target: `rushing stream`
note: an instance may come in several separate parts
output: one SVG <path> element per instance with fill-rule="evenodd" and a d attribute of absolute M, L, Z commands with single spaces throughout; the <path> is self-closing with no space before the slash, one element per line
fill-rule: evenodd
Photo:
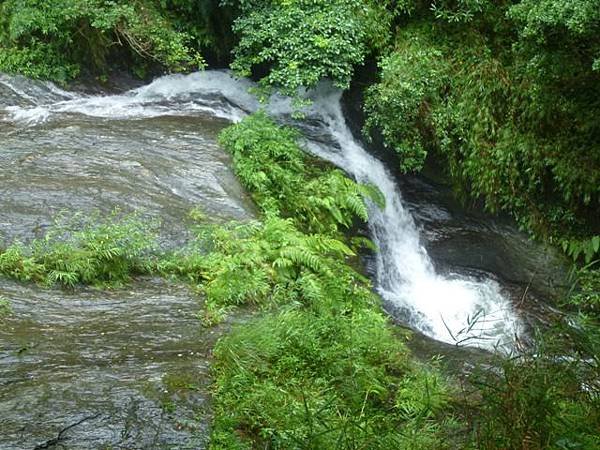
<path fill-rule="evenodd" d="M 403 204 L 402 198 L 393 178 L 382 162 L 371 156 L 353 136 L 342 113 L 341 92 L 323 87 L 315 97 L 310 111 L 321 119 L 339 146 L 324 145 L 314 141 L 310 143 L 310 149 L 317 155 L 329 160 L 352 175 L 359 181 L 376 185 L 386 198 L 386 205 L 384 209 L 371 204 L 369 225 L 370 235 L 379 248 L 376 258 L 376 287 L 381 296 L 397 310 L 401 311 L 410 326 L 435 339 L 450 343 L 457 343 L 509 350 L 516 337 L 522 334 L 522 326 L 510 300 L 502 293 L 499 284 L 491 279 L 478 280 L 457 273 L 438 275 L 421 241 L 418 230 L 412 217 Z"/>
<path fill-rule="evenodd" d="M 64 291 L 14 283 L 0 277 L 0 296 L 10 301 L 14 314 L 0 323 L 0 450 L 32 450 L 59 437 L 63 449 L 130 449 L 203 448 L 211 410 L 207 407 L 208 359 L 219 330 L 204 330 L 196 317 L 200 306 L 196 295 L 183 288 L 167 285 L 159 280 L 142 280 L 129 287 L 107 293 L 94 290 Z M 41 236 L 59 212 L 108 213 L 117 207 L 125 211 L 142 210 L 145 215 L 163 221 L 161 236 L 164 246 L 174 246 L 186 239 L 186 219 L 190 210 L 198 205 L 214 220 L 247 219 L 253 216 L 252 206 L 229 167 L 229 157 L 216 143 L 217 134 L 228 122 L 196 109 L 188 113 L 178 100 L 172 104 L 156 93 L 154 105 L 124 105 L 119 96 L 90 99 L 58 89 L 53 85 L 0 75 L 0 241 L 27 240 Z M 77 112 L 76 104 L 87 106 L 95 115 Z M 35 121 L 18 117 L 22 113 Z"/>
<path fill-rule="evenodd" d="M 66 92 L 49 83 L 32 82 L 20 77 L 0 76 L 0 238 L 27 240 L 41 234 L 58 211 L 139 210 L 163 222 L 162 242 L 169 247 L 186 239 L 186 213 L 197 204 L 215 220 L 252 218 L 252 207 L 228 167 L 228 158 L 215 142 L 218 131 L 229 121 L 236 121 L 261 107 L 248 92 L 251 82 L 233 79 L 227 72 L 209 72 L 161 77 L 146 86 L 117 95 L 95 96 Z M 185 380 L 185 373 L 205 373 L 208 349 L 214 340 L 212 333 L 200 330 L 193 316 L 198 303 L 185 289 L 168 287 L 150 279 L 125 291 L 67 293 L 20 285 L 0 279 L 0 295 L 12 302 L 15 312 L 0 332 L 0 448 L 33 448 L 55 437 L 64 427 L 84 421 L 63 433 L 69 448 L 95 448 L 101 445 L 131 448 L 202 448 L 202 430 L 188 424 L 194 420 L 206 424 L 203 387 Z M 298 123 L 306 129 L 308 150 L 344 169 L 359 181 L 375 184 L 386 197 L 386 208 L 370 207 L 369 234 L 380 249 L 375 258 L 374 283 L 390 312 L 401 322 L 438 341 L 509 350 L 525 328 L 511 298 L 493 277 L 474 276 L 458 271 L 437 273 L 392 174 L 353 137 L 342 113 L 340 92 L 324 85 L 310 94 L 313 104 L 306 110 L 307 120 Z M 275 97 L 266 108 L 286 121 L 291 121 L 289 101 Z M 172 405 L 171 400 L 182 396 L 189 400 Z M 176 373 L 185 381 L 172 383 Z"/>

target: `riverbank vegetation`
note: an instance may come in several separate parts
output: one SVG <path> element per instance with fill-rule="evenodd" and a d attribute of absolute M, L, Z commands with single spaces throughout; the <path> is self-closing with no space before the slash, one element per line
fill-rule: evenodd
<path fill-rule="evenodd" d="M 600 73 L 597 69 L 600 47 L 598 38 L 600 10 L 596 1 L 495 2 L 473 1 L 452 6 L 445 1 L 435 10 L 417 8 L 399 29 L 392 48 L 380 60 L 380 80 L 367 90 L 367 130 L 381 130 L 385 144 L 400 153 L 403 170 L 419 170 L 430 153 L 447 161 L 451 178 L 460 193 L 483 199 L 489 211 L 509 211 L 523 228 L 554 243 L 564 242 L 572 256 L 590 261 L 598 254 L 598 209 L 600 202 L 600 127 L 596 118 L 600 110 Z"/>
<path fill-rule="evenodd" d="M 157 65 L 171 71 L 197 70 L 205 65 L 200 50 L 212 42 L 204 34 L 205 28 L 197 25 L 182 29 L 183 22 L 170 18 L 171 11 L 180 11 L 180 17 L 185 17 L 186 11 L 183 2 L 123 1 L 89 0 L 69 1 L 8 0 L 0 3 L 0 71 L 17 72 L 30 77 L 51 79 L 63 83 L 76 77 L 84 72 L 105 76 L 111 67 L 119 67 L 122 61 L 138 75 L 144 76 L 148 70 Z"/>
<path fill-rule="evenodd" d="M 72 288 L 77 285 L 107 285 L 114 286 L 130 280 L 132 275 L 148 274 L 152 269 L 152 256 L 156 248 L 156 225 L 135 215 L 120 215 L 116 212 L 108 218 L 102 219 L 98 216 L 85 218 L 79 216 L 57 219 L 53 225 L 43 238 L 35 240 L 27 245 L 17 242 L 0 251 L 0 274 L 22 281 L 29 281 L 51 286 L 55 285 Z"/>

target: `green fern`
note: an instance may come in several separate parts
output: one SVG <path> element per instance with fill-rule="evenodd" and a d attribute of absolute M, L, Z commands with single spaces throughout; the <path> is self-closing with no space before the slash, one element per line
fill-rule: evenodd
<path fill-rule="evenodd" d="M 383 206 L 384 202 L 383 196 L 374 186 L 357 184 L 340 171 L 327 166 L 323 167 L 309 164 L 311 159 L 298 144 L 299 133 L 292 128 L 279 126 L 263 112 L 259 112 L 224 130 L 220 136 L 220 141 L 233 156 L 234 169 L 242 182 L 250 191 L 258 205 L 265 214 L 291 218 L 299 228 L 308 232 L 334 235 L 340 231 L 351 227 L 355 219 L 364 221 L 368 220 L 368 209 L 366 201 L 370 200 L 376 205 Z"/>
<path fill-rule="evenodd" d="M 134 273 L 147 273 L 155 267 L 153 252 L 155 245 L 155 224 L 143 220 L 136 215 L 123 216 L 116 212 L 102 221 L 97 215 L 86 218 L 80 215 L 67 218 L 60 216 L 44 238 L 35 240 L 27 247 L 16 241 L 0 254 L 0 273 L 21 281 L 32 281 L 49 285 L 59 285 L 70 287 L 80 284 L 117 284 L 127 281 Z"/>

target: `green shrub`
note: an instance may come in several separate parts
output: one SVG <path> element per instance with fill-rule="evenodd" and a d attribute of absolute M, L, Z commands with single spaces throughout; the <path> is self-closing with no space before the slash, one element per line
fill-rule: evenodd
<path fill-rule="evenodd" d="M 110 285 L 119 284 L 128 280 L 132 274 L 140 274 L 149 272 L 155 264 L 150 257 L 155 246 L 155 228 L 153 224 L 134 215 L 120 217 L 116 215 L 106 220 L 95 219 L 80 221 L 78 216 L 71 221 L 58 221 L 43 239 L 37 239 L 27 246 L 17 242 L 0 252 L 0 274 L 23 281 L 31 281 L 45 284 L 72 287 L 78 284 L 99 284 Z"/>
<path fill-rule="evenodd" d="M 400 167 L 404 172 L 422 170 L 428 150 L 433 145 L 425 140 L 424 136 L 431 135 L 433 125 L 431 121 L 431 110 L 439 101 L 440 96 L 447 82 L 447 64 L 444 60 L 442 51 L 431 42 L 428 37 L 416 32 L 414 27 L 410 27 L 400 35 L 394 52 L 381 59 L 379 66 L 381 73 L 380 81 L 368 89 L 364 106 L 367 113 L 364 132 L 367 136 L 375 130 L 382 134 L 385 145 L 394 149 L 400 156 Z"/>
<path fill-rule="evenodd" d="M 591 449 L 600 447 L 600 390 L 598 384 L 600 364 L 598 357 L 600 349 L 600 336 L 598 325 L 585 320 L 576 320 L 569 323 L 559 324 L 544 332 L 536 335 L 532 345 L 513 358 L 495 360 L 498 369 L 481 371 L 470 378 L 477 388 L 478 403 L 471 405 L 470 418 L 473 426 L 476 448 L 481 449 Z"/>
<path fill-rule="evenodd" d="M 266 215 L 276 215 L 292 219 L 301 229 L 311 232 L 334 234 L 339 230 L 348 229 L 356 218 L 366 221 L 367 215 L 366 198 L 382 205 L 385 200 L 375 187 L 355 183 L 338 170 L 317 162 L 309 157 L 298 144 L 299 134 L 295 129 L 278 125 L 264 113 L 256 113 L 243 121 L 224 130 L 220 136 L 220 142 L 233 156 L 234 170 L 244 186 L 251 192 L 257 204 Z"/>
<path fill-rule="evenodd" d="M 122 50 L 131 66 L 142 68 L 144 63 L 150 62 L 161 65 L 174 72 L 202 66 L 203 62 L 200 56 L 188 46 L 189 36 L 183 32 L 175 31 L 169 22 L 152 1 L 138 1 L 134 2 L 102 0 L 58 1 L 32 0 L 8 0 L 0 3 L 0 71 L 17 72 L 31 77 L 48 78 L 60 82 L 64 82 L 78 75 L 83 68 L 99 73 L 107 72 L 111 54 L 117 62 L 115 51 Z"/>
<path fill-rule="evenodd" d="M 295 96 L 300 88 L 314 87 L 319 81 L 328 78 L 342 88 L 348 87 L 354 70 L 354 66 L 362 62 L 368 50 L 367 44 L 377 42 L 387 36 L 387 29 L 382 33 L 382 21 L 375 18 L 386 18 L 377 2 L 358 0 L 308 0 L 286 1 L 260 0 L 241 0 L 236 2 L 242 14 L 234 22 L 233 30 L 239 35 L 239 41 L 234 51 L 233 69 L 243 76 L 250 76 L 253 69 L 267 68 L 266 73 L 260 83 L 265 89 L 274 88 L 287 95 Z"/>
<path fill-rule="evenodd" d="M 206 306 L 205 322 L 210 323 L 220 320 L 228 309 L 234 306 L 251 304 L 270 307 L 284 303 L 317 304 L 332 302 L 337 299 L 352 296 L 356 302 L 374 302 L 367 280 L 346 264 L 346 258 L 354 256 L 353 250 L 341 240 L 318 234 L 305 234 L 297 229 L 292 220 L 273 217 L 266 217 L 263 223 L 235 224 L 200 227 L 197 242 L 189 248 L 172 256 L 169 262 L 161 264 L 163 272 L 177 274 L 199 284 L 206 296 Z"/>
<path fill-rule="evenodd" d="M 482 198 L 490 212 L 507 211 L 515 217 L 522 228 L 555 244 L 565 241 L 570 254 L 584 255 L 589 262 L 598 251 L 593 245 L 598 226 L 600 171 L 599 122 L 595 119 L 600 113 L 600 73 L 593 68 L 600 52 L 598 9 L 591 6 L 595 1 L 575 3 L 556 0 L 537 2 L 523 1 L 513 6 L 508 2 L 493 3 L 479 0 L 435 3 L 435 9 L 428 15 L 422 11 L 397 33 L 395 47 L 380 60 L 380 81 L 368 90 L 365 103 L 367 131 L 380 130 L 386 146 L 398 150 L 403 171 L 421 169 L 428 152 L 434 152 L 444 160 L 456 188 L 463 197 Z"/>
<path fill-rule="evenodd" d="M 351 309 L 349 304 L 345 313 L 326 313 L 294 308 L 256 320 L 234 331 L 219 342 L 215 350 L 216 361 L 214 369 L 217 378 L 215 397 L 216 419 L 211 437 L 211 449 L 271 448 L 276 449 L 437 449 L 451 448 L 451 443 L 442 439 L 438 419 L 448 406 L 447 388 L 436 373 L 418 367 L 395 336 L 381 313 L 359 306 Z"/>

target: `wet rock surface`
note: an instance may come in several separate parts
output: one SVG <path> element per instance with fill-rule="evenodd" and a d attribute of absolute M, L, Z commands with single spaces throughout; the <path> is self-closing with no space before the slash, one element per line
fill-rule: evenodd
<path fill-rule="evenodd" d="M 197 315 L 201 304 L 186 288 L 174 286 L 158 280 L 140 280 L 126 289 L 107 292 L 80 290 L 71 293 L 58 290 L 45 290 L 1 280 L 0 295 L 10 302 L 13 313 L 3 320 L 0 334 L 0 449 L 35 449 L 58 438 L 59 448 L 77 449 L 124 448 L 130 449 L 205 448 L 209 417 L 208 394 L 210 351 L 221 330 L 201 328 Z"/>
<path fill-rule="evenodd" d="M 93 120 L 75 117 L 67 121 L 57 121 L 33 127 L 17 128 L 0 123 L 0 133 L 4 133 L 3 141 L 0 145 L 0 234 L 5 240 L 28 239 L 40 235 L 58 213 L 108 213 L 116 208 L 126 211 L 139 211 L 163 223 L 163 241 L 173 244 L 185 237 L 185 218 L 193 207 L 200 206 L 209 217 L 236 219 L 248 218 L 249 201 L 228 166 L 229 158 L 216 143 L 217 133 L 227 123 L 217 120 L 166 117 L 137 120 Z"/>
<path fill-rule="evenodd" d="M 547 300 L 554 300 L 568 287 L 567 272 L 567 261 L 555 249 L 549 248 L 528 238 L 526 234 L 516 229 L 509 219 L 493 217 L 479 210 L 467 211 L 454 200 L 450 191 L 447 187 L 436 185 L 424 178 L 406 177 L 400 180 L 403 195 L 420 228 L 424 243 L 435 264 L 442 271 L 446 268 L 483 271 L 494 275 L 508 284 L 516 284 L 530 289 L 530 293 Z"/>

